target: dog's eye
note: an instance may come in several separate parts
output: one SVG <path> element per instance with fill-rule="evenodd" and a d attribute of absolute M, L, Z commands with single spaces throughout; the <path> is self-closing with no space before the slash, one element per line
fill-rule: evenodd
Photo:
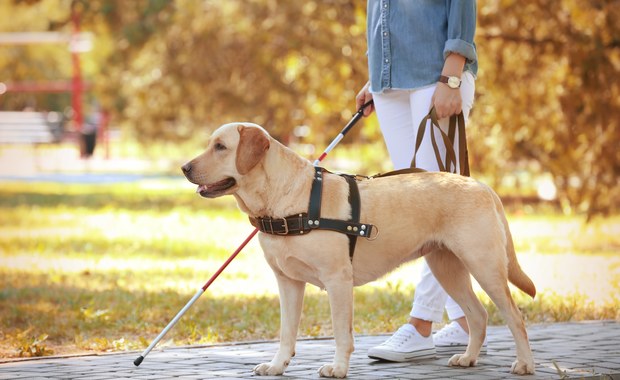
<path fill-rule="evenodd" d="M 226 146 L 220 143 L 216 143 L 214 146 L 214 149 L 217 151 L 222 151 L 227 149 Z"/>

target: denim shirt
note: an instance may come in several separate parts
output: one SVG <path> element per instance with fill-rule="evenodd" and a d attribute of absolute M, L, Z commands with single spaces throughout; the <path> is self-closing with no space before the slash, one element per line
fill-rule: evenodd
<path fill-rule="evenodd" d="M 429 86 L 437 82 L 442 71 L 445 59 L 452 51 L 466 57 L 465 71 L 470 71 L 475 76 L 477 72 L 477 56 L 474 38 L 476 23 L 476 0 L 367 0 L 367 31 L 368 55 L 371 92 L 379 93 L 387 89 L 415 89 Z"/>

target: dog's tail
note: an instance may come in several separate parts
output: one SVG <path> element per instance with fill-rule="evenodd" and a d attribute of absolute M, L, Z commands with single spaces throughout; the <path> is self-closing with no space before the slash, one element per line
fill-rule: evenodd
<path fill-rule="evenodd" d="M 529 277 L 522 269 L 517 259 L 510 230 L 501 201 L 496 193 L 491 190 L 493 196 L 497 211 L 502 222 L 503 223 L 506 235 L 506 249 L 508 260 L 508 278 L 510 282 L 530 296 L 534 298 L 536 294 L 536 288 L 533 282 Z"/>

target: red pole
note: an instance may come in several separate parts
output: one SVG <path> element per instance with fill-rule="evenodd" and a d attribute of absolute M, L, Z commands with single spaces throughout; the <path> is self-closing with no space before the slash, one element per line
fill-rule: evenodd
<path fill-rule="evenodd" d="M 82 82 L 80 62 L 79 53 L 77 45 L 77 41 L 80 30 L 80 20 L 78 12 L 76 10 L 76 3 L 72 3 L 71 15 L 73 27 L 72 45 L 70 49 L 72 58 L 72 68 L 73 72 L 72 79 L 72 106 L 74 113 L 74 121 L 77 132 L 81 134 L 83 127 L 84 117 L 83 119 L 82 98 Z M 80 137 L 80 151 L 83 156 L 84 154 L 84 145 L 82 140 Z"/>
<path fill-rule="evenodd" d="M 110 157 L 109 131 L 108 127 L 109 125 L 109 112 L 106 110 L 102 110 L 101 113 L 100 123 L 98 129 L 99 134 L 98 139 L 103 142 L 105 149 L 105 159 L 109 159 Z"/>

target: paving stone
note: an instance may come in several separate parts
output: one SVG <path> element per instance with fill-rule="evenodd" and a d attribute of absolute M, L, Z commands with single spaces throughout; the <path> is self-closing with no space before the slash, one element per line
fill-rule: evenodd
<path fill-rule="evenodd" d="M 451 355 L 439 355 L 434 359 L 405 363 L 391 363 L 369 359 L 366 355 L 368 349 L 383 342 L 390 335 L 357 336 L 355 340 L 356 352 L 352 355 L 348 377 L 358 379 L 457 379 L 466 380 L 517 379 L 522 380 L 557 379 L 563 376 L 567 379 L 609 379 L 620 380 L 620 323 L 613 321 L 588 322 L 529 325 L 528 332 L 536 364 L 536 374 L 531 376 L 518 376 L 509 373 L 510 367 L 516 356 L 516 351 L 512 336 L 506 326 L 493 326 L 488 328 L 488 353 L 479 357 L 477 366 L 469 368 L 448 367 L 447 362 Z M 115 379 L 163 379 L 176 378 L 189 380 L 194 379 L 279 379 L 320 379 L 317 370 L 323 364 L 331 362 L 334 354 L 334 341 L 330 339 L 299 340 L 296 355 L 283 376 L 257 377 L 252 370 L 256 364 L 268 362 L 277 351 L 278 343 L 274 341 L 173 348 L 169 347 L 154 351 L 140 367 L 135 367 L 132 362 L 140 353 L 132 352 L 86 356 L 0 362 L 0 379 L 85 379 L 92 380 Z M 555 368 L 554 362 L 560 367 L 561 373 Z"/>

